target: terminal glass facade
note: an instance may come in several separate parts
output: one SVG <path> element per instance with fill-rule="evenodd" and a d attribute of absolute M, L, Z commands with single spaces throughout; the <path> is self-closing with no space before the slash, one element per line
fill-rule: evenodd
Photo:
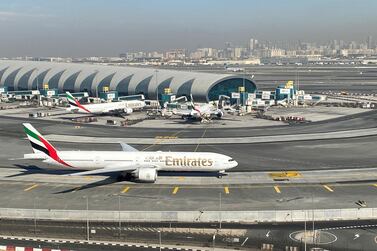
<path fill-rule="evenodd" d="M 62 71 L 56 74 L 48 81 L 49 87 L 51 89 L 58 89 L 59 87 L 59 82 L 60 78 L 64 72 L 65 70 Z M 42 83 L 39 83 L 39 85 L 42 85 Z"/>
<path fill-rule="evenodd" d="M 31 75 L 35 69 L 35 68 L 22 75 L 23 76 L 19 79 L 18 84 L 18 90 L 26 90 L 30 89 L 28 87 L 28 83 Z"/>
<path fill-rule="evenodd" d="M 144 94 L 147 99 L 148 97 L 148 89 L 150 81 L 151 80 L 153 76 L 150 76 L 143 80 L 137 85 L 135 90 L 135 94 Z"/>
<path fill-rule="evenodd" d="M 131 75 L 121 80 L 118 84 L 116 88 L 116 91 L 118 91 L 119 96 L 127 96 L 129 94 L 128 87 L 129 89 L 129 84 L 133 75 Z"/>
<path fill-rule="evenodd" d="M 105 87 L 110 87 L 110 84 L 112 79 L 115 74 L 115 72 L 107 76 L 102 80 L 100 82 L 97 86 L 96 91 L 98 93 L 105 91 L 102 89 Z"/>
<path fill-rule="evenodd" d="M 34 90 L 39 89 L 39 88 L 43 83 L 45 77 L 50 69 L 49 69 L 42 72 L 35 77 L 32 83 L 32 90 Z M 38 72 L 38 69 L 37 70 Z"/>
<path fill-rule="evenodd" d="M 239 91 L 239 87 L 245 86 L 245 91 L 248 93 L 254 93 L 256 90 L 256 85 L 251 81 L 247 79 L 239 78 L 234 78 L 226 80 L 220 82 L 216 84 L 209 90 L 208 95 L 208 99 L 209 101 L 218 100 L 219 96 L 222 95 L 226 95 L 230 97 L 232 92 L 237 92 Z"/>
<path fill-rule="evenodd" d="M 94 72 L 83 80 L 80 85 L 80 92 L 86 92 L 91 93 L 93 79 L 94 79 L 97 73 L 98 72 Z"/>
<path fill-rule="evenodd" d="M 71 92 L 74 92 L 75 90 L 74 91 L 75 82 L 77 78 L 80 73 L 81 72 L 78 72 L 74 74 L 69 77 L 64 83 L 63 88 L 63 92 L 67 91 Z"/>
<path fill-rule="evenodd" d="M 162 95 L 163 93 L 164 95 L 164 92 L 165 88 L 169 88 L 170 85 L 173 78 L 172 76 L 171 78 L 169 78 L 165 80 L 158 85 L 157 91 L 159 96 L 158 95 L 158 99 L 160 99 Z"/>
<path fill-rule="evenodd" d="M 191 91 L 192 86 L 195 79 L 192 79 L 182 84 L 178 89 L 177 93 L 177 97 L 183 96 L 190 97 Z"/>
<path fill-rule="evenodd" d="M 20 67 L 19 69 L 18 69 L 14 71 L 10 74 L 8 76 L 5 80 L 4 82 L 4 86 L 8 87 L 9 92 L 10 91 L 14 91 L 14 81 L 17 74 L 21 69 Z"/>

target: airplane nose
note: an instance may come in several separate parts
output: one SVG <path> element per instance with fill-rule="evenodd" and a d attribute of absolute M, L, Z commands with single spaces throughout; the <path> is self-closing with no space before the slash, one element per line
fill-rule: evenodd
<path fill-rule="evenodd" d="M 232 167 L 234 167 L 238 166 L 238 162 L 236 161 L 235 160 Z"/>

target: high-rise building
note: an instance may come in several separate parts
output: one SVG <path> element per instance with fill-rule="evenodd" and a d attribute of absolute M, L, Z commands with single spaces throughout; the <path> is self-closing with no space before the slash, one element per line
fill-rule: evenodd
<path fill-rule="evenodd" d="M 235 49 L 234 47 L 234 58 L 239 59 L 243 58 L 248 55 L 246 53 L 247 51 L 247 49 L 245 48 L 240 47 L 236 47 Z"/>
<path fill-rule="evenodd" d="M 368 36 L 367 39 L 366 44 L 367 42 L 367 48 L 369 49 L 373 49 L 374 45 L 373 47 L 373 41 L 372 36 Z"/>
<path fill-rule="evenodd" d="M 255 41 L 252 37 L 249 41 L 249 48 L 248 48 L 251 53 L 255 48 L 254 47 L 255 43 L 254 45 Z"/>

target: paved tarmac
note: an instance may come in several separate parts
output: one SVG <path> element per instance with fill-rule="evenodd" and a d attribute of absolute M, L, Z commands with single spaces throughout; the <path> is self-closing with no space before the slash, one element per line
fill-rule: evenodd
<path fill-rule="evenodd" d="M 137 128 L 133 127 L 125 128 L 85 124 L 79 129 L 75 128 L 71 122 L 59 122 L 40 119 L 20 118 L 15 118 L 4 116 L 0 116 L 0 135 L 12 136 L 19 137 L 22 130 L 21 122 L 30 122 L 44 134 L 60 134 L 105 137 L 129 137 L 152 138 L 163 136 L 175 136 L 181 138 L 196 138 L 205 137 L 212 138 L 221 137 L 225 138 L 232 137 L 262 136 L 301 133 L 315 133 L 368 128 L 375 128 L 377 123 L 377 110 L 366 110 L 366 112 L 344 116 L 328 120 L 309 123 L 306 124 L 258 127 L 253 128 L 251 122 L 250 127 L 231 128 L 229 125 L 227 128 L 212 128 L 210 123 L 206 128 L 197 128 L 189 124 L 183 124 L 181 128 Z"/>
<path fill-rule="evenodd" d="M 171 185 L 115 183 L 115 180 L 107 180 L 86 185 L 45 182 L 36 181 L 32 182 L 1 181 L 0 186 L 1 201 L 0 208 L 24 208 L 82 210 L 86 209 L 85 197 L 88 197 L 90 210 L 119 210 L 119 202 L 121 210 L 130 211 L 148 210 L 153 211 L 215 211 L 219 210 L 232 211 L 313 209 L 359 208 L 356 202 L 360 200 L 365 201 L 367 207 L 377 207 L 377 203 L 375 199 L 377 181 L 372 181 L 351 183 L 297 184 L 281 183 L 261 185 L 193 185 L 179 184 Z M 90 177 L 87 182 L 90 183 Z"/>
<path fill-rule="evenodd" d="M 370 207 L 376 207 L 374 177 L 362 183 L 343 184 L 312 182 L 308 184 L 268 184 L 262 185 L 244 184 L 198 185 L 194 186 L 185 184 L 185 177 L 171 177 L 175 181 L 171 184 L 137 184 L 121 183 L 113 184 L 115 180 L 111 179 L 86 186 L 59 182 L 51 183 L 37 179 L 33 181 L 25 177 L 31 173 L 46 174 L 46 171 L 36 169 L 29 165 L 45 168 L 41 164 L 8 159 L 21 157 L 31 150 L 20 125 L 23 120 L 2 117 L 0 121 L 0 137 L 3 142 L 0 153 L 0 168 L 14 170 L 26 169 L 24 174 L 25 180 L 4 180 L 0 183 L 1 207 L 28 208 L 84 209 L 83 197 L 88 195 L 91 209 L 114 210 L 120 195 L 122 210 L 137 210 L 141 208 L 153 210 L 219 210 L 219 193 L 223 195 L 222 210 L 251 210 L 333 208 L 356 208 L 355 202 L 361 199 L 366 201 Z M 233 156 L 240 164 L 233 172 L 248 172 L 248 176 L 257 171 L 297 171 L 337 169 L 374 168 L 377 154 L 377 136 L 343 139 L 333 139 L 309 141 L 244 144 L 229 144 L 209 145 L 205 144 L 187 145 L 163 145 L 156 143 L 149 145 L 133 145 L 140 150 L 191 151 L 213 151 Z M 209 128 L 204 129 L 184 128 L 180 131 L 162 129 L 112 128 L 100 126 L 84 126 L 78 129 L 68 122 L 58 124 L 40 120 L 30 120 L 44 134 L 53 134 L 80 135 L 106 137 L 148 137 L 153 138 L 172 135 L 182 138 L 203 137 L 223 137 L 277 135 L 281 134 L 327 132 L 350 129 L 369 128 L 375 127 L 377 119 L 377 110 L 311 124 L 279 127 L 228 129 L 224 130 Z M 121 150 L 117 143 L 111 144 L 97 144 L 56 142 L 57 148 L 63 150 Z M 56 176 L 50 176 L 54 179 L 60 179 Z M 92 180 L 88 177 L 88 184 Z"/>
<path fill-rule="evenodd" d="M 71 124 L 55 124 L 41 120 L 33 121 L 34 126 L 44 134 L 58 134 L 106 137 L 136 137 L 140 136 L 154 138 L 154 143 L 150 145 L 134 145 L 137 149 L 155 151 L 159 150 L 168 151 L 213 151 L 229 155 L 235 158 L 240 165 L 232 171 L 290 170 L 309 170 L 321 169 L 374 167 L 377 150 L 377 143 L 376 136 L 341 139 L 334 139 L 310 141 L 245 144 L 229 144 L 211 145 L 205 144 L 183 145 L 169 145 L 169 140 L 162 137 L 172 135 L 184 139 L 191 134 L 201 137 L 226 137 L 247 135 L 251 136 L 276 135 L 281 134 L 325 132 L 348 129 L 371 128 L 377 124 L 377 111 L 371 111 L 366 113 L 355 115 L 345 119 L 313 124 L 292 126 L 285 126 L 284 129 L 272 127 L 263 130 L 248 128 L 234 130 L 232 129 L 221 130 L 208 128 L 204 129 L 186 129 L 180 131 L 174 131 L 167 132 L 161 129 L 116 128 L 84 126 L 78 129 Z M 21 121 L 16 119 L 0 118 L 0 137 L 5 144 L 1 145 L 0 158 L 0 166 L 7 167 L 13 167 L 18 161 L 9 161 L 10 158 L 19 158 L 30 151 L 30 147 L 22 130 Z M 120 150 L 120 146 L 116 143 L 112 144 L 95 144 L 60 142 L 55 142 L 57 149 L 66 150 Z M 161 140 L 168 145 L 160 145 Z M 342 128 L 339 123 L 348 126 Z"/>

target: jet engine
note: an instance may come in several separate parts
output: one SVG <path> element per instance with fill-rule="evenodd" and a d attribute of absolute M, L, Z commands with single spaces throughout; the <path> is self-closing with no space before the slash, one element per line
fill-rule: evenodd
<path fill-rule="evenodd" d="M 219 111 L 218 109 L 216 115 L 217 117 L 218 118 L 222 118 L 224 114 L 223 111 L 219 109 Z"/>
<path fill-rule="evenodd" d="M 156 169 L 152 168 L 139 168 L 135 173 L 135 178 L 137 181 L 149 183 L 153 183 L 156 181 L 157 177 L 157 173 Z"/>
<path fill-rule="evenodd" d="M 133 109 L 131 108 L 125 108 L 124 111 L 125 114 L 131 114 L 133 111 Z"/>

